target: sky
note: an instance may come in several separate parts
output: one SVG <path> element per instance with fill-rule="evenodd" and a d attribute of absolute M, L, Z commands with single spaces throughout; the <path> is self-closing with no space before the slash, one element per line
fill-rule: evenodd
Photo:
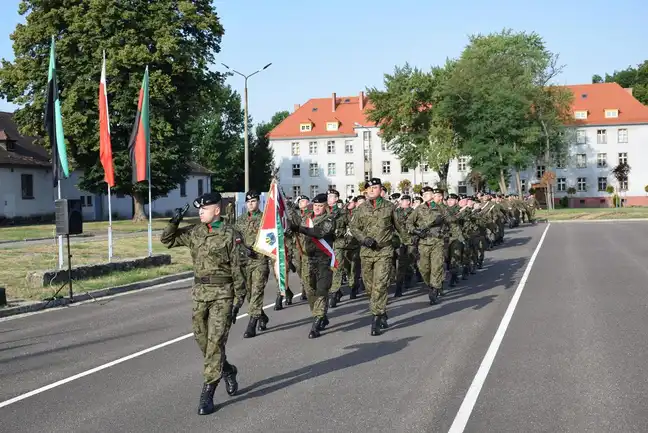
<path fill-rule="evenodd" d="M 636 65 L 648 58 L 648 27 L 645 20 L 648 15 L 648 0 L 632 0 L 572 2 L 561 0 L 458 0 L 441 2 L 432 0 L 330 0 L 326 1 L 264 0 L 217 0 L 213 3 L 225 29 L 220 51 L 213 69 L 224 71 L 221 62 L 245 74 L 249 74 L 271 62 L 271 67 L 249 79 L 249 108 L 255 122 L 268 121 L 275 112 L 282 110 L 292 111 L 294 104 L 304 104 L 309 98 L 328 97 L 334 92 L 339 96 L 353 96 L 369 87 L 383 88 L 383 75 L 408 62 L 425 70 L 444 63 L 447 58 L 459 57 L 471 34 L 498 32 L 505 28 L 541 34 L 551 52 L 560 54 L 561 63 L 566 66 L 557 84 L 575 84 L 590 83 L 593 74 L 604 74 Z M 0 58 L 13 59 L 11 34 L 17 23 L 25 20 L 17 14 L 19 0 L 2 0 L 3 17 L 0 32 Z M 242 77 L 234 76 L 228 79 L 229 84 L 242 94 L 244 86 Z M 12 111 L 17 107 L 0 99 L 0 111 Z"/>

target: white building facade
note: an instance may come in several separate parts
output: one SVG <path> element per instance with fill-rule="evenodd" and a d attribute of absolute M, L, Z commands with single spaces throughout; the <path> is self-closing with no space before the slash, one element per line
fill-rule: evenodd
<path fill-rule="evenodd" d="M 358 195 L 360 183 L 372 176 L 391 184 L 392 191 L 405 192 L 398 186 L 402 180 L 409 180 L 412 185 L 435 186 L 439 180 L 438 174 L 424 165 L 413 169 L 402 166 L 398 157 L 391 152 L 379 134 L 379 128 L 367 121 L 364 112 L 367 103 L 362 91 L 359 96 L 312 99 L 302 106 L 296 105 L 293 113 L 270 133 L 270 143 L 278 169 L 279 181 L 287 196 L 292 197 L 302 194 L 312 197 L 331 188 L 337 189 L 343 197 Z M 527 193 L 531 187 L 540 188 L 539 182 L 545 170 L 556 172 L 555 200 L 568 196 L 572 207 L 586 207 L 609 206 L 611 195 L 605 191 L 609 184 L 624 198 L 627 205 L 648 205 L 648 195 L 644 189 L 648 184 L 648 152 L 648 108 L 639 103 L 631 94 L 631 89 L 624 89 L 614 83 L 568 86 L 574 95 L 574 125 L 569 125 L 570 135 L 569 157 L 553 168 L 538 164 L 521 173 L 522 192 Z M 471 169 L 468 156 L 451 161 L 448 174 L 448 192 L 474 194 L 468 178 Z M 621 186 L 610 172 L 623 160 L 632 167 L 627 183 Z M 517 186 L 512 175 L 510 182 L 510 192 L 516 192 Z M 571 187 L 575 188 L 575 194 L 567 194 Z"/>

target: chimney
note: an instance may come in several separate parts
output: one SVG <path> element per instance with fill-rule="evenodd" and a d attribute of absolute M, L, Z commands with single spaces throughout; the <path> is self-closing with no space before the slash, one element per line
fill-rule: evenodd
<path fill-rule="evenodd" d="M 332 111 L 335 112 L 336 110 L 336 94 L 334 91 L 332 94 Z"/>
<path fill-rule="evenodd" d="M 364 91 L 361 91 L 359 95 L 359 101 L 360 111 L 364 111 L 364 97 L 365 99 Z"/>
<path fill-rule="evenodd" d="M 631 95 L 633 95 L 633 88 L 626 88 L 623 90 L 625 90 Z"/>
<path fill-rule="evenodd" d="M 300 108 L 300 104 L 294 104 L 294 111 L 296 111 Z"/>

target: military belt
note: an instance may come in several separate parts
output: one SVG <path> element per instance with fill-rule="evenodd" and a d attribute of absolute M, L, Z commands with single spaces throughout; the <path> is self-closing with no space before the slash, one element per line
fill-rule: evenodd
<path fill-rule="evenodd" d="M 194 284 L 227 284 L 233 282 L 232 278 L 228 276 L 205 276 L 201 277 L 194 277 Z"/>

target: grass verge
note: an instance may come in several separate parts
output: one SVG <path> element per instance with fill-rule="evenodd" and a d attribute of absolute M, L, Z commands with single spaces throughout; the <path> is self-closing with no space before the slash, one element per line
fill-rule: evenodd
<path fill-rule="evenodd" d="M 579 208 L 557 209 L 549 211 L 543 210 L 536 212 L 537 217 L 546 219 L 550 221 L 583 220 L 616 219 L 648 218 L 648 207 L 629 207 L 627 208 Z"/>
<path fill-rule="evenodd" d="M 41 300 L 50 296 L 58 289 L 59 285 L 44 287 L 31 285 L 26 278 L 28 273 L 38 270 L 56 269 L 58 262 L 58 248 L 53 240 L 51 244 L 31 245 L 27 247 L 2 250 L 0 257 L 0 286 L 5 287 L 9 300 Z M 153 254 L 168 253 L 172 255 L 172 265 L 114 273 L 95 279 L 72 282 L 75 294 L 103 288 L 121 285 L 191 270 L 192 264 L 188 249 L 182 247 L 169 250 L 160 243 L 158 238 L 153 238 Z M 102 263 L 107 262 L 108 240 L 97 240 L 71 244 L 72 266 Z M 147 235 L 116 239 L 114 243 L 114 259 L 126 259 L 144 257 L 148 254 Z M 67 289 L 63 289 L 62 294 L 67 296 Z"/>

